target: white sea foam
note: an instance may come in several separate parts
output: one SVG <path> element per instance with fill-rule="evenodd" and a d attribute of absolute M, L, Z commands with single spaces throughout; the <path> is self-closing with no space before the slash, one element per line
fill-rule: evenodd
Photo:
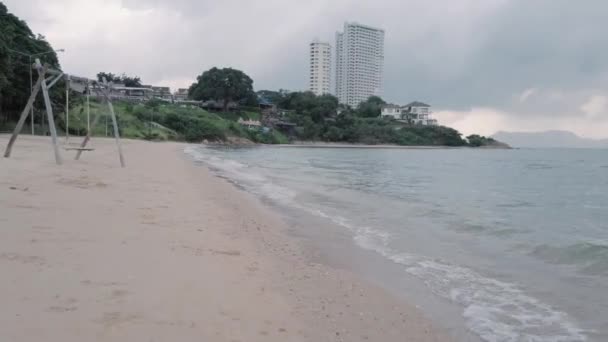
<path fill-rule="evenodd" d="M 587 340 L 583 330 L 576 326 L 565 313 L 557 310 L 533 297 L 528 295 L 516 285 L 483 276 L 471 269 L 417 255 L 397 251 L 389 247 L 390 234 L 368 227 L 358 227 L 342 217 L 329 215 L 319 209 L 311 209 L 311 213 L 330 220 L 354 233 L 354 241 L 361 247 L 375 252 L 398 264 L 403 265 L 406 272 L 419 278 L 437 295 L 463 306 L 463 315 L 469 329 L 486 341 L 495 342 L 571 342 Z"/>
<path fill-rule="evenodd" d="M 217 155 L 201 146 L 187 146 L 183 151 L 196 161 L 204 163 L 214 170 L 218 171 L 221 176 L 225 177 L 259 196 L 285 204 L 289 204 L 297 194 L 290 189 L 276 184 L 272 182 L 266 177 L 251 171 L 248 165 L 244 163 Z"/>

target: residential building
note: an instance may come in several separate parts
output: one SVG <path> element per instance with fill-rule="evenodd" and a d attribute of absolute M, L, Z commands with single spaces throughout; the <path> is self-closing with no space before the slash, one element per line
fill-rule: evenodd
<path fill-rule="evenodd" d="M 392 104 L 383 105 L 381 113 L 381 117 L 386 118 L 391 118 L 396 120 L 414 124 L 427 125 L 436 125 L 438 124 L 437 120 L 432 117 L 431 105 L 416 101 L 404 106 L 400 106 Z"/>
<path fill-rule="evenodd" d="M 217 100 L 208 100 L 206 101 L 201 101 L 200 103 L 200 107 L 207 110 L 214 111 L 220 111 L 224 110 L 224 105 L 223 101 Z M 228 104 L 228 111 L 230 111 L 237 110 L 239 106 L 238 102 L 232 101 L 231 100 Z"/>
<path fill-rule="evenodd" d="M 188 88 L 179 88 L 174 94 L 173 96 L 175 101 L 184 101 L 188 100 L 188 96 L 189 90 Z"/>
<path fill-rule="evenodd" d="M 168 101 L 172 101 L 173 99 L 173 95 L 172 95 L 169 87 L 162 87 L 152 86 L 151 88 L 153 92 L 152 96 L 155 98 L 164 100 Z"/>
<path fill-rule="evenodd" d="M 120 100 L 142 102 L 149 100 L 151 96 L 153 91 L 149 88 L 139 87 L 127 87 L 121 83 L 114 83 L 109 91 L 109 95 L 111 99 L 116 100 Z M 96 98 L 103 99 L 104 97 L 100 89 L 99 85 L 92 84 L 94 85 L 91 88 L 91 95 Z"/>
<path fill-rule="evenodd" d="M 331 71 L 331 45 L 328 43 L 315 40 L 310 45 L 310 49 L 309 53 L 310 59 L 310 77 L 309 82 L 311 91 L 317 95 L 321 95 L 330 93 Z"/>
<path fill-rule="evenodd" d="M 155 98 L 167 101 L 173 101 L 173 96 L 170 91 L 170 87 L 157 87 L 149 85 L 144 85 L 137 87 L 128 87 L 121 83 L 113 83 L 111 88 L 109 94 L 112 99 L 119 100 L 142 102 L 145 102 Z M 103 98 L 102 93 L 97 90 L 98 86 L 94 85 L 91 88 L 91 95 L 98 98 Z"/>
<path fill-rule="evenodd" d="M 397 105 L 393 104 L 387 104 L 382 106 L 381 113 L 381 117 L 390 118 L 392 118 L 396 120 L 400 120 L 402 115 L 402 106 Z"/>
<path fill-rule="evenodd" d="M 258 129 L 262 127 L 262 123 L 260 121 L 256 120 L 252 120 L 248 119 L 249 120 L 244 120 L 241 118 L 239 118 L 237 122 L 241 125 L 249 129 Z"/>
<path fill-rule="evenodd" d="M 384 59 L 384 30 L 355 23 L 345 22 L 344 31 L 336 33 L 336 90 L 335 94 L 342 104 L 346 104 L 354 108 L 373 95 L 381 96 L 382 90 Z"/>

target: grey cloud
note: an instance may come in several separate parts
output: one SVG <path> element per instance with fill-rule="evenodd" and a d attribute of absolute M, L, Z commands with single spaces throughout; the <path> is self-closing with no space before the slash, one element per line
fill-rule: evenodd
<path fill-rule="evenodd" d="M 473 47 L 472 53 L 462 71 L 462 75 L 438 85 L 450 94 L 444 97 L 441 93 L 441 104 L 448 107 L 489 106 L 508 108 L 512 105 L 512 95 L 533 87 L 548 89 L 558 89 L 564 92 L 573 92 L 575 96 L 559 104 L 558 108 L 544 108 L 553 112 L 563 110 L 570 111 L 569 105 L 580 97 L 581 91 L 592 90 L 606 85 L 608 70 L 608 47 L 605 43 L 605 34 L 608 24 L 605 20 L 608 15 L 608 3 L 603 1 L 587 1 L 583 3 L 563 0 L 512 0 L 476 29 L 475 34 L 483 37 L 478 45 Z M 431 74 L 431 84 L 439 77 L 435 74 Z M 549 101 L 544 101 L 543 105 L 549 105 Z M 448 56 L 445 63 L 451 63 Z M 434 87 L 427 90 L 432 93 Z"/>
<path fill-rule="evenodd" d="M 191 0 L 66 0 L 42 1 L 4 0 L 8 7 L 34 26 L 35 31 L 43 33 L 71 50 L 62 59 L 62 64 L 75 72 L 92 75 L 101 70 L 138 74 L 148 83 L 165 83 L 175 86 L 186 86 L 202 71 L 213 66 L 230 66 L 242 69 L 253 77 L 257 89 L 305 89 L 307 85 L 307 43 L 315 37 L 334 43 L 334 32 L 341 29 L 344 21 L 356 21 L 384 28 L 386 32 L 384 98 L 401 103 L 416 99 L 432 103 L 437 109 L 460 110 L 483 107 L 494 108 L 514 116 L 559 117 L 582 116 L 581 106 L 593 95 L 605 95 L 608 82 L 608 48 L 605 37 L 608 27 L 608 2 L 601 0 L 572 1 L 564 0 L 473 0 L 445 1 L 403 0 L 308 0 L 211 1 Z M 117 26 L 101 32 L 94 26 L 85 34 L 68 34 L 81 25 L 93 25 L 100 15 L 91 7 L 88 21 L 71 23 L 71 18 L 62 17 L 61 7 L 90 6 L 98 6 L 123 8 L 131 15 L 125 23 L 120 15 L 103 18 L 103 25 Z M 529 88 L 536 88 L 535 93 L 521 102 L 521 94 Z"/>

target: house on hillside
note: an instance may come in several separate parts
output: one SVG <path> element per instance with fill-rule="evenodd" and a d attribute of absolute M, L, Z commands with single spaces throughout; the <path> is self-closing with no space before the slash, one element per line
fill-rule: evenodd
<path fill-rule="evenodd" d="M 202 101 L 201 107 L 204 109 L 212 111 L 221 111 L 224 109 L 223 106 L 223 102 L 221 101 L 212 100 Z M 229 111 L 233 111 L 238 109 L 238 103 L 233 101 L 232 101 L 228 103 L 228 109 Z"/>
<path fill-rule="evenodd" d="M 145 102 L 155 98 L 167 101 L 172 101 L 173 97 L 169 87 L 156 87 L 148 85 L 144 85 L 137 87 L 128 87 L 121 83 L 112 83 L 109 95 L 114 100 L 141 102 Z M 95 97 L 101 98 L 103 97 L 98 84 L 93 83 L 91 87 L 91 95 Z"/>
<path fill-rule="evenodd" d="M 180 102 L 181 101 L 187 101 L 188 99 L 189 88 L 180 88 L 173 94 L 174 101 Z"/>
<path fill-rule="evenodd" d="M 173 95 L 172 95 L 169 87 L 165 87 L 153 86 L 151 87 L 152 91 L 152 96 L 155 98 L 167 101 L 173 101 Z"/>
<path fill-rule="evenodd" d="M 251 130 L 259 129 L 262 128 L 262 125 L 260 121 L 256 120 L 244 120 L 241 118 L 239 118 L 238 121 L 239 124 Z"/>
<path fill-rule="evenodd" d="M 381 113 L 381 117 L 386 118 L 391 118 L 403 122 L 421 125 L 428 125 L 433 126 L 438 124 L 437 120 L 432 117 L 432 112 L 430 109 L 431 106 L 422 102 L 414 101 L 404 106 L 400 106 L 392 104 L 383 105 Z"/>
<path fill-rule="evenodd" d="M 261 110 L 270 110 L 275 111 L 277 110 L 277 106 L 265 97 L 261 96 L 257 96 L 259 97 L 257 98 L 259 106 Z"/>
<path fill-rule="evenodd" d="M 124 84 L 114 83 L 110 89 L 109 95 L 111 99 L 116 100 L 141 101 L 141 102 L 149 100 L 153 92 L 152 89 L 143 87 L 126 87 Z M 96 91 L 97 86 L 94 85 L 92 88 L 93 92 L 92 93 L 93 96 L 102 98 L 101 92 Z"/>
<path fill-rule="evenodd" d="M 392 118 L 396 120 L 400 120 L 401 119 L 402 111 L 402 107 L 398 105 L 392 104 L 387 104 L 383 106 L 382 105 L 381 117 Z"/>

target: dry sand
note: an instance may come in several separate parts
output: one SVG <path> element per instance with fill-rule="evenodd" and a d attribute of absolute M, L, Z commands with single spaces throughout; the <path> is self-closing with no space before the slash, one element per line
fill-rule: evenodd
<path fill-rule="evenodd" d="M 204 167 L 196 166 L 182 153 L 184 145 L 173 143 L 152 143 L 124 140 L 127 169 L 120 169 L 113 139 L 93 139 L 94 152 L 85 152 L 81 161 L 72 161 L 74 152 L 63 151 L 64 166 L 55 165 L 49 139 L 20 136 L 9 159 L 0 158 L 0 341 L 231 341 L 446 341 L 445 335 L 413 307 L 349 273 L 310 262 L 294 239 L 285 233 L 285 224 L 252 196 L 213 176 Z M 9 137 L 3 134 L 0 138 L 2 152 Z"/>

